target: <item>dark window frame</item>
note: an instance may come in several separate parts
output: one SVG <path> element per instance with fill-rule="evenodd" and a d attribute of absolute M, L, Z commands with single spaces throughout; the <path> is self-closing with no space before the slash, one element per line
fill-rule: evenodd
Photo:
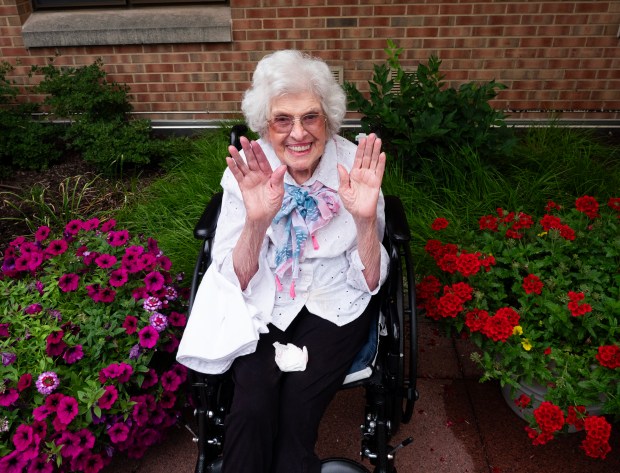
<path fill-rule="evenodd" d="M 186 4 L 225 4 L 228 0 L 32 0 L 33 10 L 66 10 L 86 8 L 127 8 L 145 6 L 174 6 Z"/>

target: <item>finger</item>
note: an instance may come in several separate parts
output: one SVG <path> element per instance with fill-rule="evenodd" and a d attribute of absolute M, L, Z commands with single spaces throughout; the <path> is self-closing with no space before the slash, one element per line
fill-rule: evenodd
<path fill-rule="evenodd" d="M 244 152 L 248 168 L 253 171 L 260 169 L 258 164 L 254 153 L 254 149 L 251 142 L 245 137 L 241 137 L 240 140 L 241 145 Z"/>
<path fill-rule="evenodd" d="M 350 178 L 349 174 L 346 169 L 345 167 L 340 164 L 338 164 L 337 168 L 339 179 L 339 185 L 341 189 L 346 189 L 350 187 Z"/>
<path fill-rule="evenodd" d="M 384 152 L 381 152 L 379 155 L 377 165 L 375 172 L 375 174 L 379 180 L 379 185 L 381 185 L 385 169 L 386 163 L 386 156 Z"/>
<path fill-rule="evenodd" d="M 283 188 L 284 184 L 284 176 L 287 169 L 286 165 L 282 165 L 277 168 L 273 172 L 270 178 L 270 184 L 272 188 Z"/>
<path fill-rule="evenodd" d="M 233 175 L 239 184 L 242 180 L 243 180 L 244 176 L 243 172 L 240 170 L 236 162 L 233 158 L 229 157 L 226 158 L 227 165 Z"/>
<path fill-rule="evenodd" d="M 362 168 L 366 169 L 370 168 L 374 146 L 377 138 L 375 134 L 371 133 L 367 138 L 364 149 L 362 162 L 361 165 Z"/>
<path fill-rule="evenodd" d="M 271 166 L 262 148 L 258 142 L 252 141 L 250 144 L 259 170 L 264 173 L 271 173 L 272 171 Z"/>
<path fill-rule="evenodd" d="M 366 137 L 364 137 L 359 140 L 353 164 L 352 169 L 361 167 L 363 159 L 364 150 L 366 146 Z"/>
<path fill-rule="evenodd" d="M 381 154 L 381 150 L 382 142 L 380 138 L 377 138 L 373 144 L 370 168 L 374 170 L 376 169 L 378 165 L 379 157 Z"/>
<path fill-rule="evenodd" d="M 227 160 L 227 164 L 229 158 L 233 160 L 235 166 L 243 175 L 247 174 L 248 170 L 247 166 L 236 147 L 231 145 L 228 149 L 230 156 Z"/>

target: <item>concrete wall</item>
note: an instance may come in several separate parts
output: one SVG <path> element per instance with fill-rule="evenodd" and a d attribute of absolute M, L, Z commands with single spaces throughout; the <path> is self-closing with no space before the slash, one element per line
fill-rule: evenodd
<path fill-rule="evenodd" d="M 237 112 L 243 91 L 248 86 L 255 63 L 267 52 L 285 48 L 297 48 L 322 57 L 332 66 L 341 66 L 344 80 L 353 82 L 362 90 L 367 90 L 374 63 L 384 63 L 387 38 L 404 48 L 402 65 L 413 69 L 433 53 L 443 60 L 442 69 L 450 85 L 495 79 L 508 86 L 492 105 L 509 112 L 511 118 L 620 119 L 620 1 L 432 0 L 403 1 L 393 0 L 230 0 L 229 5 L 198 5 L 141 9 L 87 11 L 96 21 L 74 13 L 32 12 L 29 0 L 0 0 L 0 58 L 17 66 L 11 77 L 25 86 L 33 83 L 26 74 L 32 64 L 44 64 L 54 56 L 56 65 L 87 65 L 100 56 L 110 79 L 130 85 L 135 111 L 151 119 L 200 120 L 228 117 Z M 189 16 L 200 20 L 188 23 Z"/>

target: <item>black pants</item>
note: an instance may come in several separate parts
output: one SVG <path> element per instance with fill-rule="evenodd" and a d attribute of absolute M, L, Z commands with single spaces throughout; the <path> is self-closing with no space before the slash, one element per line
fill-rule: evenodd
<path fill-rule="evenodd" d="M 378 310 L 377 298 L 373 298 L 364 313 L 356 320 L 341 327 L 310 313 L 304 308 L 284 333 L 270 324 L 269 333 L 261 335 L 255 353 L 238 358 L 232 366 L 235 391 L 230 414 L 226 417 L 223 468 L 222 473 L 319 473 L 321 469 L 320 460 L 314 452 L 320 421 L 327 407 L 339 389 L 355 356 L 367 340 L 370 324 Z M 309 360 L 305 371 L 282 373 L 275 362 L 275 353 L 273 345 L 275 341 L 307 347 Z"/>

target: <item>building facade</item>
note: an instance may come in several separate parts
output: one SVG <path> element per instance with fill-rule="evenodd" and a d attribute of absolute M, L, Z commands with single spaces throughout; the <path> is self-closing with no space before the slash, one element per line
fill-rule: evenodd
<path fill-rule="evenodd" d="M 160 0 L 125 0 L 70 2 L 59 0 L 0 0 L 0 59 L 16 67 L 7 77 L 26 88 L 33 84 L 27 73 L 32 65 L 44 65 L 53 58 L 54 65 L 85 66 L 101 58 L 109 79 L 129 85 L 135 113 L 152 120 L 189 121 L 214 121 L 239 115 L 240 101 L 257 61 L 271 51 L 293 47 L 324 58 L 340 80 L 354 83 L 362 91 L 367 90 L 375 64 L 385 63 L 388 38 L 404 49 L 401 65 L 412 70 L 431 55 L 440 57 L 447 84 L 456 87 L 463 82 L 496 80 L 506 85 L 492 104 L 515 119 L 620 120 L 620 1 L 444 0 L 251 0 L 168 2 Z M 76 4 L 91 4 L 92 8 L 75 8 Z"/>

